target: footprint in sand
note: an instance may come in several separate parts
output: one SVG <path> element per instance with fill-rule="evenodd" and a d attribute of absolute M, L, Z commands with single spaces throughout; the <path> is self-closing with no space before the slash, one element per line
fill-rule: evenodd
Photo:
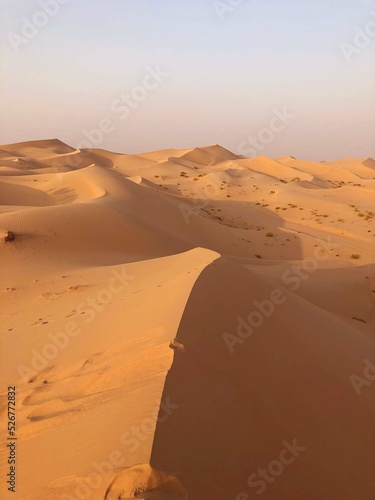
<path fill-rule="evenodd" d="M 50 315 L 45 318 L 39 318 L 38 320 L 31 324 L 31 326 L 34 326 L 42 324 L 43 325 L 48 324 L 53 316 Z"/>
<path fill-rule="evenodd" d="M 98 352 L 87 358 L 82 365 L 80 370 L 77 374 L 78 375 L 79 375 L 80 371 L 87 368 L 94 364 L 100 363 L 102 360 L 100 359 L 104 353 L 102 352 Z"/>
<path fill-rule="evenodd" d="M 30 379 L 27 383 L 31 383 L 39 381 L 40 378 L 44 378 L 45 375 L 50 372 L 53 368 L 53 365 L 42 370 L 32 377 Z"/>

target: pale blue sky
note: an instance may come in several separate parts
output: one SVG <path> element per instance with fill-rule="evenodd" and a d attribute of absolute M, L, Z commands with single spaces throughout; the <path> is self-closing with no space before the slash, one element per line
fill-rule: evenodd
<path fill-rule="evenodd" d="M 317 160 L 351 156 L 366 157 L 375 155 L 375 0 L 244 0 L 220 15 L 216 5 L 230 5 L 230 0 L 215 1 L 209 0 L 65 0 L 66 5 L 59 5 L 54 16 L 42 14 L 41 23 L 47 18 L 46 26 L 36 29 L 33 38 L 20 40 L 26 19 L 33 22 L 43 3 L 57 4 L 58 0 L 0 0 L 1 17 L 0 90 L 0 143 L 57 137 L 76 147 L 85 139 L 85 131 L 96 130 L 104 119 L 111 123 L 97 140 L 101 148 L 130 153 L 170 147 L 183 148 L 219 143 L 235 152 L 251 136 L 258 137 L 262 130 L 270 125 L 275 109 L 286 109 L 294 118 L 266 144 L 260 143 L 259 153 L 274 157 L 284 155 Z M 152 90 L 138 90 L 148 72 L 159 67 L 164 75 Z M 132 92 L 140 99 L 127 114 L 120 99 Z M 354 41 L 357 28 L 371 33 L 359 48 Z M 348 61 L 341 48 L 343 43 L 351 44 L 356 49 Z"/>

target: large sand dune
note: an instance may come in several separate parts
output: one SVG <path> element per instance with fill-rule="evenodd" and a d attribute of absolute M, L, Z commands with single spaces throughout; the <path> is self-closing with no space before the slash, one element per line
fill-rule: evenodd
<path fill-rule="evenodd" d="M 98 149 L 76 150 L 56 139 L 0 146 L 1 370 L 1 422 L 5 437 L 7 386 L 17 385 L 17 494 L 2 490 L 1 497 L 31 500 L 65 499 L 248 500 L 260 497 L 272 500 L 370 500 L 375 498 L 375 202 L 375 160 L 368 158 L 315 163 L 290 157 L 246 159 L 217 145 L 183 150 L 170 149 L 127 156 Z M 0 467 L 3 486 L 10 466 L 2 459 Z"/>

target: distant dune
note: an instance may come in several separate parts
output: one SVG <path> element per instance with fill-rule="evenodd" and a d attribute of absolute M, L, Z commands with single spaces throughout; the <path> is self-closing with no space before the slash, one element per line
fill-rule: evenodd
<path fill-rule="evenodd" d="M 152 500 L 251 500 L 259 495 L 266 500 L 369 500 L 375 497 L 375 202 L 375 160 L 352 158 L 313 163 L 288 156 L 273 159 L 265 157 L 243 158 L 218 145 L 182 150 L 172 149 L 129 155 L 94 149 L 76 150 L 56 139 L 0 146 L 0 288 L 2 336 L 2 407 L 6 408 L 7 386 L 17 384 L 17 498 L 24 500 L 146 498 Z M 8 465 L 1 461 L 1 477 L 7 477 Z"/>

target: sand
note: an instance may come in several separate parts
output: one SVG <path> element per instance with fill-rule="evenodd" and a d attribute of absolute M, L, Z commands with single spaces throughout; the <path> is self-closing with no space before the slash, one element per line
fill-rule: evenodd
<path fill-rule="evenodd" d="M 243 500 L 317 499 L 368 500 L 375 498 L 375 212 L 375 160 L 352 158 L 318 163 L 288 157 L 247 159 L 218 145 L 181 150 L 171 149 L 134 155 L 118 154 L 98 149 L 76 150 L 56 139 L 0 146 L 1 378 L 2 489 L 0 497 L 30 500 L 64 499 Z M 7 490 L 7 387 L 16 385 L 16 494 Z"/>

